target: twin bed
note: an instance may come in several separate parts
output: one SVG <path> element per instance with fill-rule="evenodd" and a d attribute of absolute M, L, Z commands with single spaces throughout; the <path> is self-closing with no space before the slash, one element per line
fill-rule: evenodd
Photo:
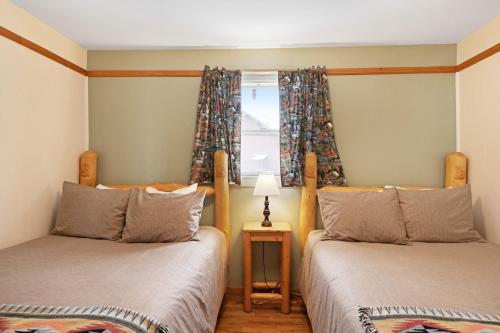
<path fill-rule="evenodd" d="M 306 159 L 305 182 L 302 197 L 300 228 L 304 254 L 300 276 L 300 288 L 314 332 L 395 333 L 402 332 L 479 332 L 484 333 L 500 332 L 500 246 L 485 242 L 447 243 L 435 243 L 415 242 L 405 245 L 328 240 L 320 241 L 323 231 L 315 230 L 316 202 L 316 160 L 314 154 L 309 154 Z M 446 166 L 446 187 L 464 186 L 466 179 L 466 159 L 462 154 L 454 153 L 448 156 Z M 368 191 L 372 188 L 342 188 L 341 191 Z M 328 186 L 327 190 L 340 190 Z"/>
<path fill-rule="evenodd" d="M 105 240 L 51 235 L 37 239 L 0 251 L 0 332 L 10 332 L 9 327 L 16 327 L 16 332 L 57 332 L 102 332 L 103 326 L 111 332 L 213 332 L 225 290 L 228 276 L 227 264 L 229 231 L 229 193 L 227 173 L 227 154 L 218 151 L 215 156 L 215 182 L 213 187 L 202 186 L 199 190 L 207 190 L 207 195 L 215 196 L 215 227 L 200 226 L 199 241 L 160 243 L 127 243 Z M 97 158 L 94 152 L 86 152 L 80 158 L 80 184 L 96 187 Z M 160 190 L 169 191 L 186 185 L 168 183 L 134 185 L 141 188 L 151 185 Z M 116 188 L 128 188 L 132 185 L 121 185 Z"/>
<path fill-rule="evenodd" d="M 321 231 L 315 230 L 309 236 L 302 265 L 300 288 L 314 332 L 348 332 L 359 333 L 370 332 L 362 325 L 360 307 L 371 309 L 370 317 L 385 318 L 395 320 L 400 319 L 410 324 L 412 320 L 416 320 L 411 327 L 425 324 L 425 318 L 452 318 L 456 321 L 463 319 L 472 322 L 467 326 L 474 326 L 476 318 L 486 322 L 495 322 L 500 325 L 500 247 L 487 243 L 416 243 L 406 246 L 387 244 L 337 241 L 320 241 Z M 412 331 L 406 326 L 399 331 L 383 330 L 377 326 L 380 332 L 407 332 L 425 332 L 416 330 Z M 465 325 L 454 327 L 456 332 L 479 332 L 481 331 L 465 330 Z M 475 317 L 470 313 L 490 315 L 490 317 Z M 495 330 L 481 332 L 500 332 L 500 326 Z M 453 311 L 453 313 L 438 313 L 441 311 Z M 453 332 L 443 330 L 434 332 Z"/>
<path fill-rule="evenodd" d="M 0 251 L 0 303 L 20 305 L 72 307 L 85 306 L 106 306 L 132 311 L 149 316 L 170 332 L 213 332 L 226 284 L 226 247 L 223 233 L 212 227 L 201 227 L 199 242 L 154 243 L 122 243 L 104 240 L 51 235 Z M 27 329 L 41 329 L 47 325 L 36 320 L 30 320 L 23 326 Z M 15 310 L 16 317 L 20 313 L 31 314 L 33 319 L 39 316 L 33 309 Z M 67 310 L 59 308 L 46 316 L 51 318 Z M 143 332 L 133 327 L 141 321 L 134 320 L 128 323 L 133 331 Z M 93 312 L 89 309 L 83 318 L 92 318 Z M 105 318 L 111 322 L 121 318 L 117 316 Z M 90 324 L 79 322 L 79 330 Z M 71 332 L 73 328 L 61 331 Z"/>

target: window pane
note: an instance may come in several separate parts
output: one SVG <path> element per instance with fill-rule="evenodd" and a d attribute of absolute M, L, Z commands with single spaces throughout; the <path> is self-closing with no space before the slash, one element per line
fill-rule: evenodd
<path fill-rule="evenodd" d="M 252 133 L 242 133 L 241 158 L 241 171 L 243 175 L 247 174 L 257 174 L 266 171 L 272 172 L 276 175 L 279 175 L 280 164 L 279 157 L 279 135 L 278 131 L 273 133 L 264 134 Z"/>
<path fill-rule="evenodd" d="M 279 90 L 276 72 L 270 73 L 249 73 L 245 72 L 242 77 L 242 127 L 241 150 L 241 171 L 243 175 L 256 174 L 265 171 L 273 172 L 275 175 L 279 175 L 280 166 L 279 155 Z"/>
<path fill-rule="evenodd" d="M 242 112 L 244 119 L 242 122 L 242 130 L 255 130 L 260 129 L 275 130 L 279 130 L 279 93 L 278 86 L 250 87 L 246 87 L 242 86 Z"/>

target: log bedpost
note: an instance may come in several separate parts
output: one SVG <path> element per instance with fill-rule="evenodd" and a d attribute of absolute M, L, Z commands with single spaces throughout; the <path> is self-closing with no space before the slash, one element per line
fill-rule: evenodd
<path fill-rule="evenodd" d="M 304 183 L 302 189 L 300 211 L 299 227 L 300 237 L 300 242 L 302 254 L 303 254 L 305 245 L 308 235 L 316 226 L 316 200 L 317 178 L 317 158 L 315 154 L 311 152 L 307 152 L 305 160 Z"/>
<path fill-rule="evenodd" d="M 214 177 L 215 199 L 215 227 L 222 231 L 226 238 L 226 243 L 228 254 L 230 253 L 230 216 L 229 193 L 228 166 L 228 155 L 223 151 L 216 151 L 214 155 Z"/>
<path fill-rule="evenodd" d="M 96 152 L 92 151 L 86 151 L 81 154 L 79 164 L 79 184 L 87 186 L 95 187 L 97 180 L 97 156 Z"/>
<path fill-rule="evenodd" d="M 445 162 L 445 182 L 444 184 L 445 188 L 452 187 L 457 187 L 464 186 L 467 182 L 467 158 L 464 153 L 458 152 L 453 152 L 446 155 Z"/>

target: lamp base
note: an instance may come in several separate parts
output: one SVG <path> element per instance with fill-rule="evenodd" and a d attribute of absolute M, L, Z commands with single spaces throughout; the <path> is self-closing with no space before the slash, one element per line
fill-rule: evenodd
<path fill-rule="evenodd" d="M 263 215 L 265 217 L 261 224 L 262 227 L 272 227 L 272 224 L 270 220 L 269 219 L 270 212 L 269 207 L 269 201 L 268 196 L 265 196 L 264 207 Z"/>
<path fill-rule="evenodd" d="M 272 227 L 272 222 L 268 220 L 263 220 L 261 224 L 262 227 Z"/>

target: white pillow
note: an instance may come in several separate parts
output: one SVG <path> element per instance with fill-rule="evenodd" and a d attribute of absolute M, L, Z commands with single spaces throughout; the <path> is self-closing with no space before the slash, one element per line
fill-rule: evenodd
<path fill-rule="evenodd" d="M 197 189 L 198 184 L 196 183 L 193 184 L 189 186 L 168 192 L 158 190 L 153 187 L 148 187 L 146 188 L 146 192 L 153 194 L 167 194 L 171 193 L 180 194 L 188 194 L 196 191 Z"/>
<path fill-rule="evenodd" d="M 113 188 L 105 186 L 101 184 L 99 184 L 95 187 L 98 189 L 105 190 L 109 190 L 113 189 Z"/>

